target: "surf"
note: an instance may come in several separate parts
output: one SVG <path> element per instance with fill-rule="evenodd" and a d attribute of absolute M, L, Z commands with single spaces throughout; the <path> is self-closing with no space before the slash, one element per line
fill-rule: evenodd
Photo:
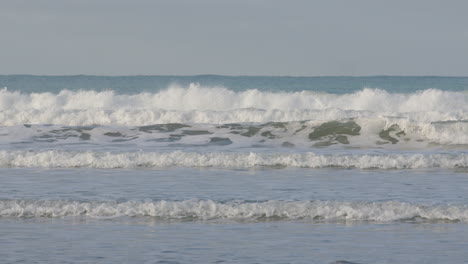
<path fill-rule="evenodd" d="M 28 143 L 39 144 L 46 143 L 50 145 L 59 144 L 116 144 L 123 142 L 137 146 L 193 146 L 216 146 L 226 148 L 261 146 L 266 147 L 311 148 L 338 146 L 347 147 L 409 148 L 421 149 L 445 146 L 462 147 L 468 144 L 468 120 L 441 121 L 429 122 L 400 117 L 379 117 L 365 118 L 358 118 L 331 120 L 313 120 L 284 122 L 211 124 L 201 123 L 165 123 L 140 126 L 92 125 L 39 125 L 29 124 L 0 127 L 0 143 L 9 144 L 23 144 Z"/>
<path fill-rule="evenodd" d="M 90 90 L 81 90 L 75 91 L 63 90 L 58 93 L 45 92 L 41 93 L 23 93 L 19 91 L 10 91 L 4 88 L 0 92 L 0 110 L 14 109 L 21 110 L 31 109 L 40 110 L 46 109 L 67 110 L 101 109 L 105 110 L 128 109 L 145 109 L 190 110 L 218 110 L 216 111 L 248 108 L 267 109 L 307 109 L 320 110 L 332 108 L 337 108 L 345 110 L 364 110 L 378 112 L 409 112 L 434 111 L 449 112 L 457 110 L 468 111 L 468 96 L 466 92 L 443 91 L 436 89 L 428 89 L 410 93 L 392 93 L 378 88 L 366 88 L 349 94 L 334 94 L 322 92 L 306 91 L 291 92 L 279 91 L 273 92 L 254 89 L 243 91 L 234 91 L 224 87 L 210 87 L 192 83 L 188 86 L 184 87 L 172 85 L 165 89 L 154 92 L 143 92 L 136 94 L 119 94 L 111 90 L 96 91 Z"/>
<path fill-rule="evenodd" d="M 246 168 L 267 167 L 280 168 L 285 167 L 308 168 L 347 168 L 370 169 L 412 169 L 435 168 L 458 169 L 468 168 L 468 153 L 446 153 L 426 154 L 418 153 L 374 154 L 321 154 L 312 152 L 300 153 L 276 152 L 207 152 L 209 153 L 183 151 L 161 152 L 125 152 L 77 151 L 49 150 L 42 151 L 16 150 L 14 151 L 0 151 L 0 167 L 27 167 L 50 168 L 98 168 L 102 169 L 135 168 L 199 167 L 236 168 Z"/>
<path fill-rule="evenodd" d="M 304 219 L 320 221 L 328 220 L 339 221 L 375 221 L 380 222 L 413 221 L 423 222 L 440 220 L 441 221 L 468 222 L 468 208 L 464 205 L 422 205 L 395 201 L 379 202 L 318 201 L 281 201 L 247 202 L 243 201 L 221 202 L 210 200 L 159 201 L 151 202 L 129 201 L 125 202 L 105 201 L 92 201 L 88 202 L 51 200 L 44 201 L 24 200 L 0 200 L 0 217 L 32 218 L 39 217 L 59 218 L 66 217 L 112 218 L 121 217 L 152 217 L 162 219 L 197 220 L 227 219 L 240 220 L 291 220 Z"/>

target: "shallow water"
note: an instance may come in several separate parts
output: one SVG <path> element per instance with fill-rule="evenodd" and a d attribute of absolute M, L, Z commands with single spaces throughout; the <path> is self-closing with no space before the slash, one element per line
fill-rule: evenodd
<path fill-rule="evenodd" d="M 290 201 L 354 201 L 375 202 L 396 201 L 420 204 L 468 204 L 468 177 L 466 173 L 455 170 L 434 169 L 408 170 L 309 169 L 297 169 L 293 168 L 283 169 L 219 169 L 211 168 L 205 169 L 183 168 L 159 169 L 55 169 L 33 168 L 1 168 L 0 173 L 0 198 L 6 199 L 91 201 L 180 201 L 193 199 L 218 201 L 222 202 L 239 200 L 244 201 L 267 201 L 271 200 Z"/>
<path fill-rule="evenodd" d="M 468 263 L 466 253 L 468 230 L 466 225 L 435 223 L 414 224 L 410 223 L 316 223 L 304 221 L 243 223 L 226 221 L 182 222 L 161 222 L 148 219 L 94 220 L 32 219 L 4 219 L 2 223 L 2 227 L 0 239 L 2 262 L 11 263 L 59 262 L 64 263 L 254 263 L 332 263 L 341 259 L 354 263 Z"/>
<path fill-rule="evenodd" d="M 158 217 L 139 215 L 128 216 L 88 215 L 35 217 L 31 216 L 16 217 L 3 215 L 1 222 L 0 251 L 4 263 L 56 262 L 85 263 L 93 262 L 108 263 L 114 262 L 175 263 L 330 263 L 341 260 L 357 263 L 467 263 L 465 249 L 468 242 L 468 228 L 464 222 L 468 221 L 468 207 L 460 215 L 465 219 L 451 221 L 434 214 L 432 218 L 395 219 L 391 214 L 395 208 L 388 206 L 387 219 L 377 220 L 335 218 L 276 218 L 228 216 L 203 219 L 198 218 Z M 398 170 L 314 169 L 253 169 L 249 170 L 176 168 L 160 170 L 45 169 L 17 168 L 0 170 L 2 202 L 6 199 L 29 201 L 117 201 L 121 203 L 128 201 L 152 202 L 157 201 L 212 200 L 225 203 L 239 200 L 257 203 L 268 201 L 319 201 L 378 202 L 398 201 L 427 206 L 441 204 L 464 205 L 468 203 L 467 196 L 466 173 L 444 170 Z M 373 210 L 370 206 L 363 210 Z M 0 212 L 5 213 L 5 207 Z"/>

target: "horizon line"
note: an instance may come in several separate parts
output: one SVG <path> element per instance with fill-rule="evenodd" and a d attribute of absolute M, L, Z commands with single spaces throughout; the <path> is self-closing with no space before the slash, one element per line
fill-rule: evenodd
<path fill-rule="evenodd" d="M 375 77 L 431 77 L 454 78 L 468 78 L 468 76 L 456 75 L 390 75 L 386 74 L 366 75 L 305 75 L 236 75 L 214 74 L 197 74 L 193 75 L 177 74 L 142 74 L 120 75 L 106 75 L 84 74 L 70 74 L 58 75 L 48 74 L 44 75 L 36 74 L 0 74 L 0 76 L 19 76 L 42 77 L 78 77 L 82 76 L 97 77 L 203 77 L 207 76 L 222 77 L 272 77 L 295 78 L 309 78 L 332 77 L 362 78 Z"/>

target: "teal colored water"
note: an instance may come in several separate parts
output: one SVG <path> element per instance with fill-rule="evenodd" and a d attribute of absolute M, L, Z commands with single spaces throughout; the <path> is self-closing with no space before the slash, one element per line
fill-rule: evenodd
<path fill-rule="evenodd" d="M 187 86 L 191 83 L 198 83 L 202 86 L 221 86 L 237 91 L 243 91 L 251 89 L 258 89 L 264 91 L 281 91 L 294 92 L 306 90 L 341 94 L 354 92 L 366 88 L 377 88 L 396 93 L 406 93 L 429 89 L 437 89 L 449 91 L 465 91 L 468 87 L 468 77 L 439 77 L 435 76 L 417 77 L 411 76 L 407 77 L 397 76 L 344 77 L 284 77 L 262 76 L 225 76 L 211 75 L 189 76 L 89 76 L 85 75 L 69 76 L 41 76 L 19 75 L 0 75 L 0 87 L 6 87 L 10 90 L 16 90 L 28 93 L 33 92 L 50 92 L 57 93 L 61 90 L 99 90 L 111 89 L 119 93 L 130 94 L 144 92 L 155 92 L 173 85 Z"/>

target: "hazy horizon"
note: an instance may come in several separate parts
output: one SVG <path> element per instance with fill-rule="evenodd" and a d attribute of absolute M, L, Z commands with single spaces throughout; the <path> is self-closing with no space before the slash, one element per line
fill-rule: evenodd
<path fill-rule="evenodd" d="M 461 75 L 389 75 L 385 74 L 369 75 L 319 75 L 311 76 L 299 75 L 240 75 L 218 74 L 195 74 L 191 75 L 173 74 L 139 74 L 125 75 L 127 74 L 119 75 L 107 75 L 85 74 L 65 74 L 61 75 L 47 74 L 37 74 L 14 73 L 10 74 L 0 74 L 0 76 L 21 76 L 44 77 L 72 77 L 79 76 L 102 77 L 191 77 L 208 76 L 231 77 L 274 77 L 297 78 L 309 78 L 332 77 L 371 78 L 372 77 L 411 77 L 432 78 L 430 77 L 439 78 L 468 78 L 468 75 L 463 76 Z"/>

